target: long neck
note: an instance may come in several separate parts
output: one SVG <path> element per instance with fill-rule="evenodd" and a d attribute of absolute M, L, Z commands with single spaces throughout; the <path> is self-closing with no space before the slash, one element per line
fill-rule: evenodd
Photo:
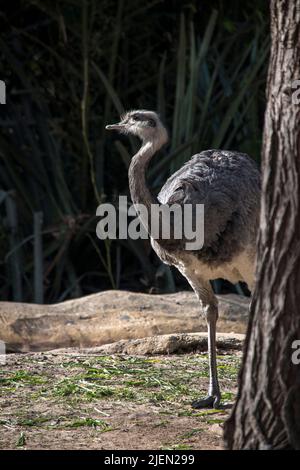
<path fill-rule="evenodd" d="M 152 195 L 147 185 L 145 173 L 151 159 L 158 149 L 159 147 L 154 141 L 149 141 L 144 143 L 138 152 L 134 156 L 131 161 L 128 174 L 129 178 L 129 185 L 132 201 L 137 211 L 138 212 L 137 205 L 143 205 L 147 209 L 148 217 L 146 221 L 141 214 L 140 216 L 141 220 L 149 226 L 149 217 L 151 213 L 151 204 L 158 204 L 157 198 Z"/>

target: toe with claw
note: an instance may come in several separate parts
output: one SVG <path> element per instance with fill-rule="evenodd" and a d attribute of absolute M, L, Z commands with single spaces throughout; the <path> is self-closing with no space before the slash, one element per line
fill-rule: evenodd
<path fill-rule="evenodd" d="M 221 397 L 218 393 L 217 395 L 209 395 L 206 397 L 202 399 L 196 400 L 192 402 L 192 408 L 196 409 L 207 408 L 219 408 Z"/>

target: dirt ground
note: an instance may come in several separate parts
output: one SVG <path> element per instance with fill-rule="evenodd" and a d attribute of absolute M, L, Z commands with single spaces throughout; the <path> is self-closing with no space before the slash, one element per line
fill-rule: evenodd
<path fill-rule="evenodd" d="M 7 364 L 0 366 L 0 449 L 154 449 L 158 450 L 215 449 L 222 449 L 222 426 L 230 410 L 226 407 L 233 401 L 236 390 L 237 373 L 241 356 L 239 352 L 218 356 L 218 366 L 225 409 L 213 410 L 192 410 L 190 404 L 193 399 L 205 394 L 208 380 L 207 354 L 196 354 L 143 357 L 119 355 L 104 356 L 85 354 L 36 353 L 7 355 Z"/>

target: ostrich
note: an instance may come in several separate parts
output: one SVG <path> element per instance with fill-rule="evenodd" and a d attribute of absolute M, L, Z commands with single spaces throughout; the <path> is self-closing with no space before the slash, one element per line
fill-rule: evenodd
<path fill-rule="evenodd" d="M 105 126 L 109 130 L 116 130 L 125 134 L 132 134 L 140 138 L 142 143 L 140 149 L 132 158 L 129 170 L 129 184 L 132 201 L 135 207 L 142 204 L 150 211 L 152 204 L 170 205 L 175 204 L 204 204 L 204 244 L 201 250 L 187 251 L 182 240 L 174 239 L 167 240 L 155 239 L 150 235 L 152 247 L 163 262 L 176 267 L 188 281 L 199 299 L 201 312 L 205 315 L 208 331 L 209 383 L 208 396 L 191 403 L 194 408 L 218 407 L 221 399 L 216 362 L 216 324 L 218 317 L 218 303 L 210 284 L 210 279 L 225 278 L 232 282 L 245 281 L 251 290 L 253 284 L 256 232 L 258 222 L 260 191 L 260 174 L 254 161 L 245 154 L 226 150 L 207 150 L 195 155 L 168 179 L 156 198 L 150 191 L 146 183 L 145 173 L 152 157 L 168 140 L 168 134 L 158 115 L 154 111 L 134 110 L 123 115 L 119 123 Z"/>

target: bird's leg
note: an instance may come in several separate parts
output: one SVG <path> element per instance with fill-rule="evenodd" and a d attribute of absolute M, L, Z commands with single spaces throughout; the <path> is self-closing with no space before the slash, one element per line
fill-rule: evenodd
<path fill-rule="evenodd" d="M 206 280 L 194 272 L 188 269 L 188 265 L 184 270 L 181 266 L 177 266 L 178 268 L 187 279 L 192 287 L 200 302 L 202 313 L 205 313 L 208 331 L 208 345 L 209 367 L 209 387 L 208 394 L 205 398 L 196 400 L 192 402 L 192 408 L 218 408 L 221 398 L 217 374 L 216 353 L 216 325 L 218 317 L 218 302 L 215 296 L 209 281 Z"/>
<path fill-rule="evenodd" d="M 206 318 L 208 330 L 208 345 L 209 367 L 209 388 L 207 397 L 202 399 L 196 400 L 192 403 L 192 408 L 218 408 L 221 398 L 218 380 L 216 358 L 216 324 L 218 316 L 218 306 L 214 304 L 210 304 L 205 307 Z"/>

